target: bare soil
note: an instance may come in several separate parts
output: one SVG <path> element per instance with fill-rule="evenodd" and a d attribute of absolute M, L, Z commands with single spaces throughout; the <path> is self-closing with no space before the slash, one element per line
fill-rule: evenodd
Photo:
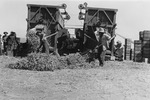
<path fill-rule="evenodd" d="M 23 70 L 13 69 L 7 68 L 7 64 L 14 62 L 15 62 L 19 59 L 7 57 L 0 57 L 0 100 L 150 100 L 150 64 L 141 63 L 137 63 L 130 61 L 116 62 L 118 61 L 109 61 L 103 66 L 105 67 L 100 67 L 88 69 L 66 69 L 54 71 L 53 72 L 49 71 L 37 71 Z"/>

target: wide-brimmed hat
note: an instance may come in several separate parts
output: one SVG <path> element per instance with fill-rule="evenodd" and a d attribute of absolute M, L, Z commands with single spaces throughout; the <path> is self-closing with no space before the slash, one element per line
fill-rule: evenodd
<path fill-rule="evenodd" d="M 17 34 L 13 31 L 11 31 L 9 36 L 15 36 Z"/>
<path fill-rule="evenodd" d="M 3 32 L 3 34 L 8 34 L 8 32 Z"/>
<path fill-rule="evenodd" d="M 104 28 L 100 27 L 99 28 L 99 32 L 104 33 L 105 32 Z"/>

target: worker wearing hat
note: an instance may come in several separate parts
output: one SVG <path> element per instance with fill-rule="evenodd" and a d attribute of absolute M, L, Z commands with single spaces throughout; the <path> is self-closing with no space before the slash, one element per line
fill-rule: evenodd
<path fill-rule="evenodd" d="M 35 50 L 33 51 L 40 52 L 44 52 L 48 54 L 49 54 L 49 49 L 50 49 L 47 39 L 46 40 L 45 36 L 48 35 L 48 31 L 45 19 L 44 19 L 42 14 L 37 15 L 39 16 L 38 20 L 36 22 L 36 26 L 33 28 L 28 30 L 27 35 L 27 39 L 30 40 L 30 36 L 29 38 L 30 34 L 34 34 L 34 36 L 38 38 L 38 43 L 39 43 L 36 47 L 35 45 Z M 49 33 L 50 35 L 50 32 Z"/>
<path fill-rule="evenodd" d="M 94 32 L 96 39 L 98 43 L 98 46 L 96 47 L 98 50 L 98 54 L 97 52 L 99 63 L 99 65 L 102 66 L 104 65 L 106 51 L 108 48 L 109 47 L 107 42 L 107 40 L 108 42 L 111 37 L 112 36 L 108 35 L 110 33 L 106 33 L 105 29 L 101 27 L 96 26 L 96 31 Z"/>
<path fill-rule="evenodd" d="M 100 38 L 103 34 L 104 33 L 104 29 L 100 27 L 96 27 L 96 31 L 94 33 L 97 41 L 99 42 Z"/>
<path fill-rule="evenodd" d="M 10 56 L 17 56 L 17 49 L 19 45 L 19 41 L 17 41 L 17 38 L 16 33 L 17 32 L 11 31 L 9 36 L 7 38 L 7 55 Z"/>

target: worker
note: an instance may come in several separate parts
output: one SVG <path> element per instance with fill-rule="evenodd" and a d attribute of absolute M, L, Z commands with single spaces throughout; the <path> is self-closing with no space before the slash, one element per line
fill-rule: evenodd
<path fill-rule="evenodd" d="M 33 28 L 28 30 L 27 35 L 26 36 L 28 41 L 31 46 L 31 52 L 47 52 L 45 53 L 49 54 L 49 50 L 48 46 L 44 46 L 48 43 L 45 43 L 44 36 L 45 36 L 47 32 L 47 28 L 45 24 L 43 18 L 42 20 L 42 16 L 37 22 L 36 24 L 38 24 Z M 43 49 L 47 48 L 46 49 L 46 50 Z"/>
<path fill-rule="evenodd" d="M 7 48 L 7 54 L 10 56 L 17 56 L 17 48 L 19 44 L 16 37 L 16 33 L 12 31 L 9 36 L 8 36 L 6 41 L 8 42 L 6 42 Z"/>
<path fill-rule="evenodd" d="M 47 34 L 47 28 L 46 24 L 43 19 L 40 19 L 36 26 L 35 27 L 36 31 L 36 35 L 39 36 L 40 40 L 40 45 L 38 49 L 41 49 L 41 52 L 45 52 L 45 53 L 49 54 L 49 45 L 47 39 L 48 38 L 44 38 Z"/>
<path fill-rule="evenodd" d="M 115 53 L 114 51 L 115 56 L 115 60 L 119 61 L 123 61 L 123 49 L 121 41 L 118 40 L 116 43 L 115 48 Z"/>
<path fill-rule="evenodd" d="M 2 36 L 3 48 L 3 52 L 6 56 L 7 54 L 6 49 L 7 51 L 7 44 L 6 46 L 7 41 L 6 41 L 8 36 L 8 32 L 3 32 L 4 35 Z"/>
<path fill-rule="evenodd" d="M 107 50 L 109 46 L 107 42 L 108 42 L 111 37 L 109 34 L 108 36 L 108 34 L 104 29 L 104 28 L 97 26 L 96 27 L 96 31 L 94 32 L 96 39 L 98 43 L 98 46 L 97 44 L 96 48 L 98 52 L 97 54 L 99 62 L 99 65 L 103 67 L 105 59 L 106 50 Z"/>
<path fill-rule="evenodd" d="M 32 28 L 28 30 L 26 36 L 28 45 L 27 49 L 28 47 L 27 51 L 28 49 L 28 53 L 35 52 L 37 52 L 37 50 L 40 45 L 40 40 L 39 36 L 36 35 L 37 32 L 35 27 L 33 28 Z"/>

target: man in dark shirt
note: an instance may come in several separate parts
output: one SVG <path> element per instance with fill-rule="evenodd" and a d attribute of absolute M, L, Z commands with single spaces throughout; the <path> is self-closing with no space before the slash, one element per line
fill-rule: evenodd
<path fill-rule="evenodd" d="M 6 43 L 7 45 L 7 39 L 8 35 L 7 37 L 8 32 L 4 32 L 3 34 L 4 34 L 2 38 L 3 46 L 4 54 L 6 54 L 7 47 Z"/>
<path fill-rule="evenodd" d="M 6 41 L 7 41 L 7 45 L 6 43 L 7 47 L 7 54 L 10 56 L 17 56 L 17 50 L 19 43 L 17 40 L 16 33 L 12 31 L 11 32 Z"/>

